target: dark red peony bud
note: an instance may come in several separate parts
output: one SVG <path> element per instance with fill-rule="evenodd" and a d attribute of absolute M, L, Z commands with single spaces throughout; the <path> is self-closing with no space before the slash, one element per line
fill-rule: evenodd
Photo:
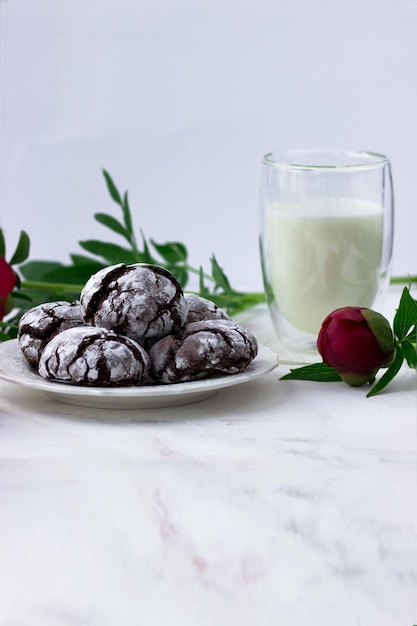
<path fill-rule="evenodd" d="M 3 258 L 5 257 L 0 257 L 0 321 L 4 316 L 10 309 L 10 295 L 16 284 L 16 275 L 9 263 Z"/>
<path fill-rule="evenodd" d="M 344 307 L 335 310 L 324 320 L 318 337 L 317 346 L 324 363 L 336 369 L 343 380 L 350 385 L 357 386 L 373 381 L 378 370 L 382 367 L 388 367 L 395 357 L 395 347 L 393 334 L 389 322 L 380 314 L 368 308 L 352 307 Z"/>

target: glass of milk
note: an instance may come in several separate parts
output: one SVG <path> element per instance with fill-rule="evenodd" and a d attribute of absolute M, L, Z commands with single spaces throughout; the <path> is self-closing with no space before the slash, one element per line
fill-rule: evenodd
<path fill-rule="evenodd" d="M 296 361 L 317 361 L 316 339 L 324 318 L 335 309 L 344 306 L 360 306 L 373 308 L 381 312 L 384 296 L 389 288 L 393 241 L 393 221 L 394 209 L 391 164 L 385 155 L 369 152 L 312 149 L 275 152 L 265 155 L 262 165 L 260 201 L 260 250 L 265 292 L 273 324 L 276 332 L 281 360 Z"/>

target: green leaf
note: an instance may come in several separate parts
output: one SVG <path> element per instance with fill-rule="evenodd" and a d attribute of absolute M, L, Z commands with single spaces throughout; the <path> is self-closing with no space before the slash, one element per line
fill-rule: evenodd
<path fill-rule="evenodd" d="M 12 317 L 8 317 L 7 321 L 4 325 L 4 327 L 11 338 L 12 334 L 17 335 L 18 326 L 22 313 L 32 307 L 32 303 L 25 303 L 25 306 L 21 307 Z"/>
<path fill-rule="evenodd" d="M 23 229 L 20 233 L 19 240 L 15 251 L 10 261 L 10 265 L 18 264 L 24 262 L 28 258 L 30 249 L 30 240 L 28 235 Z"/>
<path fill-rule="evenodd" d="M 200 287 L 199 295 L 209 299 L 215 303 L 216 305 L 225 310 L 232 316 L 242 312 L 261 303 L 265 303 L 265 296 L 263 292 L 244 293 L 234 292 L 232 294 L 228 294 L 216 292 L 210 292 L 206 287 L 203 292 Z"/>
<path fill-rule="evenodd" d="M 417 338 L 417 326 L 416 324 L 407 335 L 406 338 L 408 340 L 415 344 L 416 344 Z"/>
<path fill-rule="evenodd" d="M 398 308 L 394 317 L 393 326 L 395 336 L 401 341 L 407 334 L 411 327 L 417 324 L 417 303 L 411 296 L 407 286 L 403 290 Z"/>
<path fill-rule="evenodd" d="M 406 359 L 408 366 L 413 369 L 417 369 L 417 353 L 415 343 L 414 345 L 409 341 L 403 341 L 401 344 L 401 348 L 405 359 Z"/>
<path fill-rule="evenodd" d="M 12 293 L 14 300 L 23 300 L 27 302 L 32 302 L 32 298 L 25 293 L 26 292 L 19 290 L 17 290 Z"/>
<path fill-rule="evenodd" d="M 19 270 L 25 279 L 31 281 L 42 281 L 45 274 L 56 268 L 63 267 L 63 264 L 59 262 L 47 261 L 31 261 L 21 266 L 20 266 Z"/>
<path fill-rule="evenodd" d="M 387 386 L 390 383 L 400 370 L 404 360 L 404 356 L 402 350 L 399 348 L 397 348 L 397 352 L 394 360 L 389 367 L 378 381 L 372 388 L 368 393 L 366 397 L 370 397 L 374 396 Z"/>
<path fill-rule="evenodd" d="M 6 252 L 5 239 L 4 235 L 3 230 L 4 229 L 0 228 L 0 256 L 1 258 L 5 258 Z"/>
<path fill-rule="evenodd" d="M 167 266 L 168 271 L 170 271 L 174 276 L 180 284 L 183 289 L 186 287 L 188 280 L 188 273 L 185 267 L 179 266 L 174 265 L 172 266 Z"/>
<path fill-rule="evenodd" d="M 98 261 L 97 261 L 91 257 L 84 255 L 75 254 L 71 254 L 70 257 L 71 260 L 74 265 L 82 265 L 95 264 L 97 269 L 94 271 L 97 271 L 106 266 Z"/>
<path fill-rule="evenodd" d="M 137 262 L 137 258 L 135 254 L 132 250 L 110 243 L 93 240 L 78 242 L 81 247 L 89 252 L 105 259 L 110 264 L 124 263 L 128 265 Z"/>
<path fill-rule="evenodd" d="M 148 244 L 143 232 L 141 230 L 141 233 L 144 249 L 142 253 L 140 253 L 141 257 L 140 262 L 151 264 L 158 264 L 158 262 L 152 255 Z"/>
<path fill-rule="evenodd" d="M 97 267 L 101 268 L 101 266 L 93 261 L 85 264 L 64 266 L 56 268 L 45 274 L 43 279 L 45 282 L 58 283 L 67 283 L 69 288 L 73 284 L 78 286 L 85 283 L 90 277 L 93 274 L 97 271 Z"/>
<path fill-rule="evenodd" d="M 207 297 L 209 293 L 209 291 L 205 284 L 204 280 L 205 276 L 202 265 L 201 267 L 200 265 L 199 272 L 199 292 L 202 297 Z"/>
<path fill-rule="evenodd" d="M 338 373 L 334 368 L 329 366 L 324 363 L 317 363 L 300 367 L 295 369 L 291 369 L 289 373 L 281 377 L 281 380 L 306 380 L 320 382 L 340 382 L 342 379 Z"/>
<path fill-rule="evenodd" d="M 211 257 L 212 275 L 214 280 L 217 286 L 219 286 L 224 292 L 229 293 L 233 293 L 233 289 L 231 287 L 228 279 L 222 269 L 219 265 L 214 255 Z"/>
<path fill-rule="evenodd" d="M 125 191 L 124 198 L 123 197 L 122 207 L 125 225 L 128 232 L 131 235 L 130 240 L 132 239 L 133 231 L 132 221 L 130 208 L 129 203 L 128 195 L 128 191 Z"/>
<path fill-rule="evenodd" d="M 156 249 L 158 253 L 167 263 L 172 263 L 187 262 L 187 251 L 186 246 L 179 242 L 168 242 L 164 244 L 158 244 L 151 238 L 151 245 Z"/>
<path fill-rule="evenodd" d="M 7 322 L 0 320 L 0 328 L 6 329 L 10 327 L 10 322 Z"/>
<path fill-rule="evenodd" d="M 130 242 L 129 232 L 126 229 L 117 219 L 110 215 L 103 213 L 96 213 L 94 216 L 97 222 L 98 222 L 105 226 L 111 230 L 122 236 Z"/>
<path fill-rule="evenodd" d="M 107 185 L 107 188 L 112 199 L 123 208 L 123 205 L 121 197 L 119 192 L 113 180 L 107 171 L 103 169 L 102 171 Z"/>
<path fill-rule="evenodd" d="M 265 303 L 265 295 L 262 291 L 262 293 L 253 292 L 255 293 L 240 294 L 236 303 L 233 308 L 232 308 L 226 304 L 224 308 L 232 315 L 234 315 L 257 305 Z"/>

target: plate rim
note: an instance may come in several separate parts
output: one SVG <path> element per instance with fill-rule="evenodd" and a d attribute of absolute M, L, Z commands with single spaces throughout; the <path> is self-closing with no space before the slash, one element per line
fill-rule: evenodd
<path fill-rule="evenodd" d="M 28 364 L 20 349 L 18 339 L 13 339 L 0 343 L 0 380 L 27 388 L 59 396 L 72 396 L 92 398 L 133 399 L 149 399 L 195 394 L 218 390 L 243 383 L 257 378 L 270 372 L 277 368 L 279 364 L 279 355 L 268 346 L 258 343 L 258 354 L 243 372 L 193 381 L 156 385 L 107 387 L 82 386 L 45 380 Z M 2 365 L 2 358 L 6 355 L 21 360 L 22 367 L 26 368 L 33 378 L 20 377 L 7 372 Z"/>

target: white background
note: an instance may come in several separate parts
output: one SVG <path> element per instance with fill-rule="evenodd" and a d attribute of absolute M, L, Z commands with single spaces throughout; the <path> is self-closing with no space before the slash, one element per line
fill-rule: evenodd
<path fill-rule="evenodd" d="M 136 227 L 159 242 L 178 239 L 188 246 L 191 264 L 206 266 L 213 251 L 237 289 L 262 288 L 258 254 L 258 189 L 261 158 L 267 151 L 295 147 L 329 147 L 371 150 L 385 153 L 392 160 L 396 201 L 396 229 L 393 270 L 397 274 L 417 272 L 416 236 L 417 224 L 414 187 L 417 176 L 416 143 L 417 97 L 417 0 L 157 0 L 1 0 L 1 44 L 6 62 L 0 67 L 5 111 L 2 127 L 2 183 L 0 224 L 5 229 L 10 255 L 21 229 L 28 231 L 32 242 L 31 257 L 67 261 L 71 252 L 81 252 L 77 241 L 89 238 L 108 239 L 107 230 L 93 221 L 95 211 L 119 213 L 105 189 L 101 168 L 108 170 L 122 191 L 129 190 Z"/>

